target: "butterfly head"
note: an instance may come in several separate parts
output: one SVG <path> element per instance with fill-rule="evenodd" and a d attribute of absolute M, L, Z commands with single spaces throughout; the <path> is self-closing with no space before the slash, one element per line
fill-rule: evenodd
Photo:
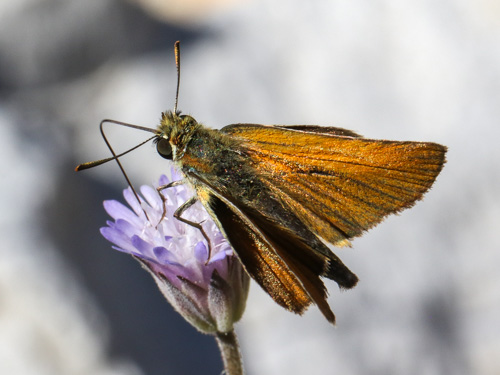
<path fill-rule="evenodd" d="M 157 130 L 157 137 L 155 140 L 157 151 L 161 157 L 170 160 L 179 160 L 184 154 L 186 148 L 193 134 L 200 126 L 194 118 L 188 115 L 182 115 L 178 112 L 167 111 L 163 113 L 160 124 Z"/>

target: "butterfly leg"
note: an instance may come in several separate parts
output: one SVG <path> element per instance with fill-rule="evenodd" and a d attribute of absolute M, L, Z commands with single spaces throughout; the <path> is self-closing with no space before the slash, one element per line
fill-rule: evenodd
<path fill-rule="evenodd" d="M 208 257 L 206 263 L 207 264 L 211 257 L 211 243 L 209 238 L 202 225 L 204 221 L 197 223 L 184 218 L 180 215 L 195 203 L 196 203 L 197 199 L 196 197 L 192 197 L 184 203 L 175 211 L 173 215 L 176 219 L 189 225 L 197 229 L 201 232 L 207 243 L 208 249 Z"/>
<path fill-rule="evenodd" d="M 207 234 L 202 226 L 203 222 L 197 223 L 184 218 L 180 215 L 185 211 L 195 203 L 196 203 L 197 199 L 196 197 L 192 197 L 175 210 L 173 215 L 176 219 L 189 225 L 197 229 L 201 232 L 207 243 L 208 249 L 208 253 L 207 264 L 211 257 L 211 243 L 209 238 Z M 160 186 L 156 188 L 157 191 L 162 201 L 163 207 L 163 211 L 162 216 L 158 224 L 165 218 L 166 214 L 166 200 L 165 196 L 161 192 L 162 190 L 184 184 L 187 181 L 183 180 L 177 180 L 165 185 Z"/>
<path fill-rule="evenodd" d="M 165 197 L 161 192 L 161 191 L 166 189 L 184 184 L 186 182 L 183 178 L 182 180 L 179 180 L 171 182 L 165 185 L 158 186 L 156 189 L 159 195 L 162 202 L 163 210 L 162 215 L 158 223 L 157 222 L 157 226 L 162 222 L 166 215 L 166 203 L 167 199 Z"/>

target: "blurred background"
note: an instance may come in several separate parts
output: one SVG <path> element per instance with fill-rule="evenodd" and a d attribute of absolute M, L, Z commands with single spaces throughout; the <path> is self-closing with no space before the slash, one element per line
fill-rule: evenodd
<path fill-rule="evenodd" d="M 362 279 L 354 290 L 340 293 L 333 282 L 328 282 L 331 305 L 337 316 L 337 328 L 331 327 L 314 307 L 301 318 L 282 310 L 253 283 L 245 315 L 238 327 L 247 374 L 500 374 L 500 199 L 500 125 L 500 4 L 493 0 L 394 1 L 388 0 L 245 0 L 1 0 L 0 9 L 0 374 L 59 374 L 220 374 L 222 367 L 214 339 L 197 333 L 165 302 L 149 275 L 131 258 L 115 251 L 98 233 L 107 218 L 101 204 L 104 199 L 119 199 L 126 184 L 114 163 L 76 174 L 73 170 L 76 164 L 109 156 L 97 126 L 104 117 L 155 128 L 162 111 L 173 108 L 176 82 L 173 42 L 181 40 L 182 72 L 179 109 L 214 129 L 236 122 L 272 124 L 316 124 L 345 127 L 371 138 L 437 142 L 449 146 L 448 163 L 424 201 L 397 217 L 392 217 L 337 254 Z M 135 185 L 151 184 L 168 167 L 150 145 L 122 159 Z M 118 151 L 136 144 L 149 135 L 127 129 L 109 127 L 109 138 Z"/>

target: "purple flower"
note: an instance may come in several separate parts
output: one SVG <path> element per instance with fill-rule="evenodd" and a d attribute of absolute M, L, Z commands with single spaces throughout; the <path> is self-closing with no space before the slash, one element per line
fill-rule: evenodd
<path fill-rule="evenodd" d="M 162 201 L 154 187 L 142 186 L 140 190 L 145 200 L 141 197 L 140 205 L 130 188 L 124 190 L 124 197 L 131 209 L 115 200 L 104 201 L 105 210 L 115 221 L 107 221 L 107 227 L 101 228 L 101 234 L 114 245 L 114 249 L 133 255 L 151 274 L 165 297 L 184 318 L 204 333 L 222 333 L 231 331 L 234 323 L 240 319 L 244 311 L 249 285 L 249 278 L 232 249 L 208 214 L 199 202 L 187 209 L 182 216 L 192 222 L 201 223 L 210 240 L 211 248 L 210 260 L 206 240 L 198 229 L 182 222 L 173 217 L 174 211 L 192 196 L 193 192 L 187 184 L 161 190 L 166 200 L 166 216 L 160 221 L 164 211 Z M 164 174 L 159 181 L 159 186 L 168 184 L 170 180 Z M 183 178 L 172 168 L 172 182 Z"/>

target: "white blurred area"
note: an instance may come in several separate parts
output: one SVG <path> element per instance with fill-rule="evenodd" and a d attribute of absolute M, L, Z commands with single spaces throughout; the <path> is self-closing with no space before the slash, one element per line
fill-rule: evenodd
<path fill-rule="evenodd" d="M 78 0 L 3 0 L 0 4 L 0 220 L 0 374 L 117 374 L 196 373 L 198 365 L 209 373 L 220 373 L 221 365 L 210 338 L 201 336 L 175 316 L 140 267 L 116 252 L 99 235 L 98 228 L 105 224 L 102 199 L 118 199 L 125 184 L 115 164 L 76 174 L 71 169 L 78 163 L 108 156 L 97 128 L 104 117 L 154 127 L 162 111 L 173 107 L 175 86 L 173 42 L 180 38 L 182 69 L 179 108 L 212 128 L 238 122 L 274 124 L 315 124 L 345 127 L 371 138 L 438 142 L 449 147 L 448 162 L 432 190 L 414 208 L 388 220 L 353 243 L 353 248 L 335 251 L 362 280 L 354 290 L 340 293 L 334 283 L 327 282 L 338 327 L 330 327 L 315 308 L 300 318 L 281 309 L 253 283 L 245 316 L 238 326 L 247 374 L 470 374 L 493 375 L 500 373 L 500 199 L 500 47 L 500 7 L 496 1 L 311 1 L 291 0 L 231 2 L 199 5 L 200 13 L 180 9 L 153 17 L 137 5 L 143 1 Z M 166 164 L 146 145 L 123 160 L 131 178 L 137 185 L 154 182 Z M 110 138 L 118 151 L 133 145 L 148 136 L 128 130 L 109 128 Z M 186 5 L 191 1 L 166 3 Z"/>
<path fill-rule="evenodd" d="M 203 22 L 208 18 L 220 12 L 224 12 L 228 8 L 237 3 L 240 3 L 246 0 L 171 0 L 167 1 L 163 0 L 128 0 L 136 3 L 144 9 L 151 17 L 162 20 L 166 22 L 177 24 L 194 24 L 199 22 Z"/>

